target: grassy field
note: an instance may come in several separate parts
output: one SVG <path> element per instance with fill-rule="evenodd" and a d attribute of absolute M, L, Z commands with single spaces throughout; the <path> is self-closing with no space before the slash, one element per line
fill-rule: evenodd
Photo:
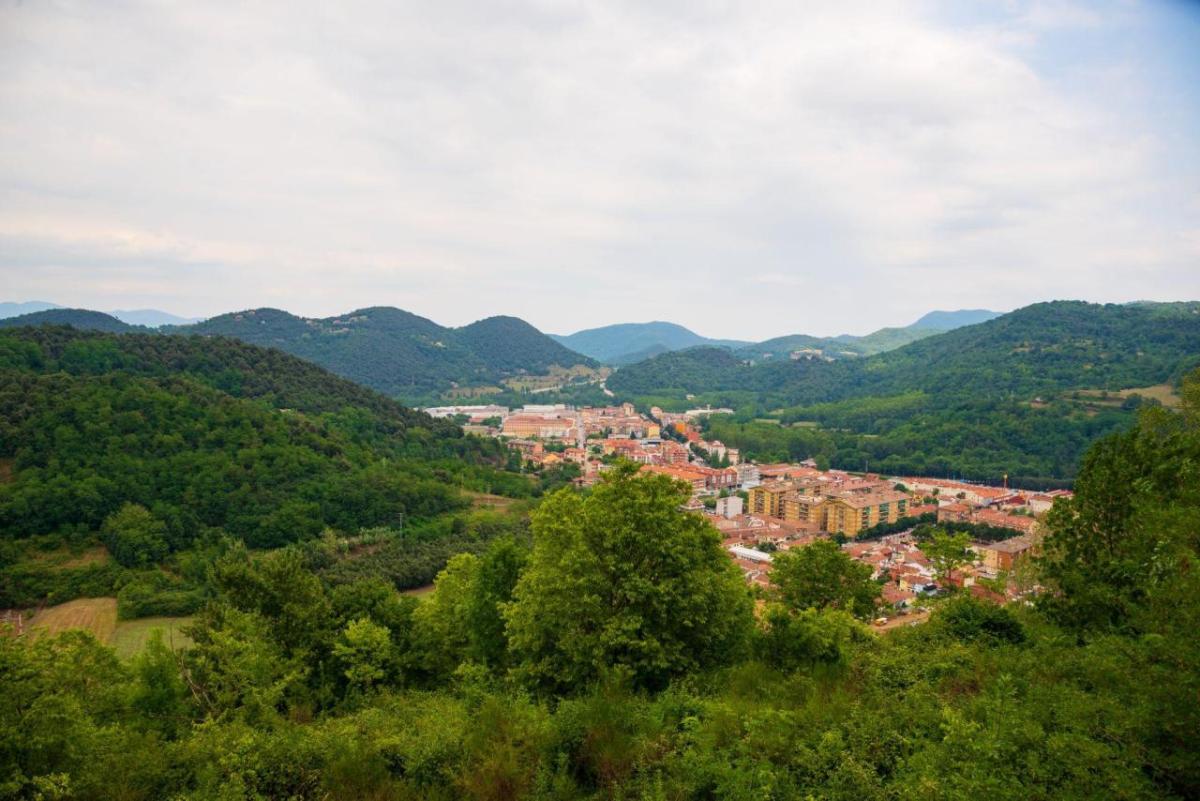
<path fill-rule="evenodd" d="M 29 623 L 31 631 L 54 635 L 70 629 L 82 629 L 92 632 L 101 642 L 108 642 L 117 627 L 117 603 L 115 598 L 79 599 L 41 610 L 34 615 Z"/>
<path fill-rule="evenodd" d="M 65 570 L 79 568 L 91 565 L 99 565 L 108 562 L 110 558 L 108 551 L 105 547 L 97 545 L 93 547 L 75 551 L 64 548 L 52 551 L 42 552 L 35 552 L 31 557 L 31 561 L 35 562 L 44 567 L 50 567 L 56 570 Z"/>
<path fill-rule="evenodd" d="M 192 640 L 182 633 L 181 628 L 191 623 L 193 617 L 152 617 L 119 622 L 107 643 L 114 648 L 121 659 L 129 659 L 144 650 L 154 632 L 161 632 L 163 642 L 177 649 L 190 645 Z"/>
<path fill-rule="evenodd" d="M 1081 390 L 1077 391 L 1082 400 L 1095 405 L 1104 406 L 1118 406 L 1127 398 L 1132 395 L 1140 395 L 1145 398 L 1158 400 L 1164 406 L 1170 408 L 1177 408 L 1180 404 L 1180 398 L 1170 384 L 1160 384 L 1145 387 L 1105 392 L 1098 390 Z"/>
<path fill-rule="evenodd" d="M 161 631 L 165 642 L 179 649 L 192 642 L 179 630 L 192 621 L 192 617 L 155 617 L 118 622 L 116 598 L 93 598 L 76 600 L 38 611 L 28 622 L 29 633 L 54 635 L 70 629 L 82 629 L 90 632 L 100 641 L 114 648 L 120 658 L 127 659 L 142 652 L 154 631 Z"/>
<path fill-rule="evenodd" d="M 517 499 L 487 493 L 466 491 L 465 494 L 471 498 L 472 508 L 494 509 L 502 511 L 507 509 L 513 505 Z"/>

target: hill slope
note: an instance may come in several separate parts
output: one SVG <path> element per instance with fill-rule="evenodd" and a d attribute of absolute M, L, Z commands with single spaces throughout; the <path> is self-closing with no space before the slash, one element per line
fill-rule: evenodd
<path fill-rule="evenodd" d="M 796 351 L 807 350 L 821 351 L 821 357 L 836 359 L 848 357 L 868 356 L 892 350 L 935 334 L 997 318 L 1001 313 L 984 310 L 930 311 L 912 324 L 902 327 L 885 327 L 866 335 L 842 335 L 831 337 L 816 337 L 805 335 L 794 335 L 776 338 L 741 349 L 740 353 L 746 358 L 757 360 L 787 356 Z"/>
<path fill-rule="evenodd" d="M 711 339 L 700 335 L 678 324 L 658 321 L 643 323 L 625 323 L 584 330 L 568 335 L 550 335 L 559 343 L 603 363 L 617 365 L 631 363 L 653 352 L 664 352 L 699 346 L 738 348 L 750 344 L 743 341 Z"/>
<path fill-rule="evenodd" d="M 25 302 L 0 302 L 0 319 L 18 316 L 51 309 L 60 308 L 57 304 L 40 301 L 29 301 Z"/>
<path fill-rule="evenodd" d="M 1070 477 L 1084 449 L 1097 437 L 1129 423 L 1139 399 L 1102 395 L 1142 388 L 1146 397 L 1163 392 L 1200 361 L 1200 304 L 1102 305 L 1064 301 L 1032 305 L 986 322 L 923 338 L 898 349 L 861 359 L 773 361 L 751 365 L 720 351 L 698 349 L 667 354 L 621 369 L 606 384 L 619 395 L 682 406 L 688 393 L 694 400 L 741 409 L 745 419 L 770 415 L 784 424 L 816 424 L 820 429 L 729 427 L 728 422 L 713 423 L 720 439 L 755 452 L 783 458 L 822 454 L 841 467 L 861 469 L 865 463 L 887 470 L 942 474 L 952 472 L 998 481 L 1003 474 L 1048 478 Z"/>
<path fill-rule="evenodd" d="M 948 311 L 936 310 L 924 315 L 908 327 L 915 329 L 931 329 L 941 331 L 946 331 L 965 326 L 978 324 L 999 317 L 1003 313 L 982 309 Z"/>
<path fill-rule="evenodd" d="M 0 319 L 0 328 L 13 328 L 31 326 L 56 325 L 67 325 L 80 330 L 95 331 L 113 333 L 137 330 L 135 326 L 130 325 L 110 315 L 100 312 L 82 309 L 54 308 L 7 318 Z"/>
<path fill-rule="evenodd" d="M 494 317 L 457 329 L 443 327 L 430 320 L 392 307 L 372 307 L 325 319 L 305 319 L 277 309 L 258 309 L 218 316 L 196 325 L 171 329 L 178 332 L 228 336 L 259 345 L 275 347 L 314 362 L 338 374 L 395 397 L 410 399 L 428 399 L 454 386 L 494 384 L 512 375 L 545 373 L 550 367 L 595 366 L 593 360 L 569 350 L 523 321 L 510 317 Z"/>
<path fill-rule="evenodd" d="M 134 309 L 132 310 L 116 310 L 109 312 L 110 315 L 130 325 L 150 327 L 155 328 L 168 325 L 187 325 L 201 322 L 204 318 L 188 318 L 155 309 Z"/>
<path fill-rule="evenodd" d="M 457 426 L 427 416 L 293 356 L 228 339 L 138 334 L 101 334 L 46 327 L 0 332 L 0 458 L 12 460 L 12 481 L 0 487 L 0 531 L 7 538 L 71 531 L 94 531 L 127 502 L 143 505 L 163 524 L 167 548 L 183 549 L 210 530 L 222 531 L 264 548 L 314 536 L 327 526 L 346 531 L 436 515 L 465 505 L 454 486 L 505 485 L 488 466 L 503 464 L 506 456 L 497 443 L 463 436 Z M 528 484 L 516 477 L 513 486 Z"/>

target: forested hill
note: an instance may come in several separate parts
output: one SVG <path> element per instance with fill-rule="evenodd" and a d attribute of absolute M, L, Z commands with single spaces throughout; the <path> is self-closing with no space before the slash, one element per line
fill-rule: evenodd
<path fill-rule="evenodd" d="M 336 373 L 391 396 L 412 400 L 430 398 L 454 386 L 493 385 L 505 378 L 523 374 L 545 374 L 553 365 L 568 368 L 578 365 L 593 367 L 595 362 L 564 347 L 521 320 L 509 317 L 492 317 L 458 329 L 443 327 L 428 319 L 391 307 L 372 307 L 325 319 L 302 318 L 278 309 L 258 309 L 219 316 L 195 325 L 172 329 L 179 332 L 229 336 L 254 344 L 276 347 L 316 363 Z"/>
<path fill-rule="evenodd" d="M 644 323 L 623 323 L 579 331 L 569 335 L 552 335 L 554 339 L 565 346 L 594 358 L 603 363 L 617 365 L 631 363 L 638 360 L 638 354 L 652 355 L 658 353 L 702 346 L 722 347 L 734 349 L 748 346 L 750 342 L 712 339 L 700 335 L 683 326 L 674 323 L 655 321 Z"/>
<path fill-rule="evenodd" d="M 837 467 L 944 475 L 999 481 L 1006 474 L 1035 487 L 1072 477 L 1083 451 L 1098 438 L 1132 423 L 1134 409 L 1143 402 L 1172 402 L 1172 389 L 1186 371 L 1200 364 L 1200 303 L 1103 305 L 1064 301 L 1032 305 L 989 321 L 929 337 L 875 357 L 834 361 L 803 359 L 750 364 L 718 349 L 697 349 L 667 354 L 622 369 L 608 379 L 607 386 L 624 398 L 675 409 L 704 402 L 738 409 L 735 420 L 714 420 L 712 435 L 756 458 L 824 458 Z"/>
<path fill-rule="evenodd" d="M 612 390 L 638 395 L 746 390 L 762 395 L 765 403 L 783 406 L 916 391 L 990 397 L 1029 396 L 1078 389 L 1118 390 L 1175 381 L 1190 367 L 1200 363 L 1200 303 L 1115 305 L 1100 305 L 1071 301 L 1058 301 L 1033 305 L 982 323 L 942 333 L 866 359 L 832 362 L 802 359 L 751 366 L 712 349 L 697 349 L 667 354 L 622 369 L 607 381 Z"/>
<path fill-rule="evenodd" d="M 111 315 L 100 312 L 82 309 L 52 308 L 21 315 L 0 319 L 0 328 L 13 328 L 48 325 L 68 325 L 81 330 L 108 332 L 120 332 L 142 330 L 137 326 L 130 325 Z"/>
<path fill-rule="evenodd" d="M 161 547 L 151 548 L 152 561 L 216 535 L 227 534 L 261 548 L 311 538 L 328 526 L 343 532 L 434 517 L 464 506 L 458 487 L 529 494 L 528 480 L 498 471 L 508 459 L 496 443 L 464 436 L 455 425 L 435 420 L 293 356 L 227 339 L 140 334 L 93 334 L 63 327 L 0 331 L 0 455 L 8 481 L 0 484 L 0 540 L 47 536 L 93 536 L 129 504 L 149 512 Z"/>

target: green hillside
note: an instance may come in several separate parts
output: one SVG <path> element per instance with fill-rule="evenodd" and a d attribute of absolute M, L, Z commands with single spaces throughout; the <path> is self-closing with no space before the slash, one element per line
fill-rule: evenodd
<path fill-rule="evenodd" d="M 583 330 L 569 335 L 553 335 L 554 339 L 563 345 L 606 364 L 615 365 L 631 363 L 652 354 L 701 346 L 723 347 L 733 349 L 744 347 L 751 344 L 743 341 L 711 339 L 700 335 L 681 325 L 660 321 L 643 323 L 624 323 Z"/>
<path fill-rule="evenodd" d="M 312 361 L 333 372 L 391 396 L 412 401 L 432 399 L 454 386 L 494 385 L 509 376 L 546 373 L 552 366 L 595 366 L 593 360 L 565 348 L 524 322 L 512 317 L 494 317 L 457 329 L 445 328 L 425 318 L 391 307 L 373 307 L 330 318 L 309 320 L 276 309 L 258 309 L 218 316 L 195 325 L 176 328 L 176 332 L 226 336 L 263 346 L 274 347 Z"/>
<path fill-rule="evenodd" d="M 1033 479 L 1070 478 L 1085 447 L 1099 436 L 1128 424 L 1139 398 L 1105 399 L 1098 394 L 1143 389 L 1145 398 L 1160 394 L 1200 361 L 1200 304 L 1099 305 L 1066 301 L 1033 305 L 982 323 L 931 336 L 892 351 L 861 359 L 772 361 L 750 365 L 717 349 L 697 349 L 667 354 L 623 368 L 607 381 L 608 387 L 623 396 L 683 407 L 689 393 L 697 401 L 739 408 L 738 421 L 714 421 L 714 434 L 760 455 L 793 456 L 819 455 L 842 467 L 951 474 L 998 480 L 1005 474 Z M 772 417 L 783 426 L 766 426 L 750 422 L 761 417 Z M 788 427 L 795 422 L 808 425 L 803 431 Z"/>
<path fill-rule="evenodd" d="M 48 325 L 68 325 L 81 330 L 108 332 L 112 333 L 139 330 L 138 326 L 130 325 L 111 315 L 100 312 L 82 309 L 53 308 L 40 311 L 0 319 L 0 328 L 13 328 Z"/>
<path fill-rule="evenodd" d="M 1061 501 L 1047 519 L 1042 559 L 1025 563 L 1019 580 L 1045 588 L 1008 604 L 952 585 L 885 630 L 867 624 L 882 589 L 867 567 L 827 540 L 774 553 L 770 586 L 751 591 L 710 523 L 680 508 L 689 491 L 666 478 L 617 467 L 588 495 L 564 489 L 531 512 L 527 535 L 498 537 L 477 553 L 456 556 L 421 600 L 399 595 L 376 575 L 330 578 L 334 545 L 251 553 L 235 546 L 208 562 L 205 602 L 174 645 L 152 640 L 128 663 L 87 633 L 0 638 L 1 790 L 12 798 L 163 799 L 467 799 L 471 801 L 598 801 L 602 799 L 827 799 L 831 801 L 1093 799 L 1168 801 L 1200 797 L 1200 706 L 1193 702 L 1200 687 L 1200 578 L 1196 521 L 1200 515 L 1200 386 L 1192 384 L 1180 414 L 1148 409 L 1131 431 L 1099 442 L 1084 459 L 1075 499 Z M 962 550 L 945 532 L 934 529 L 920 547 Z"/>
<path fill-rule="evenodd" d="M 433 419 L 298 358 L 229 339 L 139 334 L 110 335 L 46 327 L 0 332 L 0 457 L 8 480 L 0 484 L 0 548 L 38 542 L 40 547 L 80 547 L 100 536 L 123 568 L 146 568 L 208 547 L 225 536 L 259 549 L 309 541 L 328 529 L 350 536 L 367 529 L 450 532 L 448 515 L 464 512 L 470 503 L 462 489 L 528 496 L 535 487 L 524 477 L 503 471 L 509 456 L 497 442 L 464 436 L 454 424 Z M 0 562 L 6 569 L 0 606 L 85 594 L 107 594 L 125 580 L 109 566 L 59 575 L 39 570 L 37 561 L 21 566 L 24 545 Z M 182 573 L 160 581 L 191 586 L 200 576 Z"/>

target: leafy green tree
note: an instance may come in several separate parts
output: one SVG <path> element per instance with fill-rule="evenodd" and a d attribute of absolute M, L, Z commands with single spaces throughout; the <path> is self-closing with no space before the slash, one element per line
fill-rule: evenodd
<path fill-rule="evenodd" d="M 368 691 L 387 676 L 389 664 L 393 661 L 392 644 L 388 630 L 365 617 L 348 623 L 333 648 L 334 655 L 343 666 L 344 675 L 353 689 L 362 692 Z"/>
<path fill-rule="evenodd" d="M 819 610 L 811 607 L 799 610 L 789 608 L 781 604 L 773 603 L 768 605 L 761 615 L 762 628 L 756 643 L 756 653 L 761 660 L 781 670 L 790 671 L 807 667 L 845 667 L 849 660 L 851 643 L 865 637 L 861 625 L 847 612 L 834 609 Z"/>
<path fill-rule="evenodd" d="M 144 507 L 134 503 L 127 503 L 105 520 L 101 531 L 102 539 L 116 561 L 127 567 L 141 567 L 156 564 L 167 555 L 168 547 L 166 539 L 167 526 Z"/>
<path fill-rule="evenodd" d="M 520 545 L 512 536 L 504 536 L 492 542 L 481 558 L 472 586 L 466 611 L 471 657 L 483 664 L 494 667 L 501 667 L 507 664 L 507 639 L 503 610 L 512 599 L 518 581 L 529 555 L 527 546 Z"/>
<path fill-rule="evenodd" d="M 951 534 L 940 528 L 933 528 L 930 538 L 920 543 L 920 549 L 930 561 L 939 583 L 944 583 L 953 571 L 972 561 L 973 555 L 969 548 L 970 538 L 965 532 Z"/>
<path fill-rule="evenodd" d="M 465 553 L 451 558 L 445 569 L 438 574 L 433 592 L 424 598 L 413 614 L 413 647 L 409 659 L 411 668 L 428 681 L 445 681 L 462 661 L 468 657 L 470 649 L 470 629 L 469 625 L 471 601 L 480 566 L 480 559 L 475 554 Z"/>
<path fill-rule="evenodd" d="M 1043 580 L 1055 590 L 1040 599 L 1041 606 L 1063 624 L 1077 628 L 1120 628 L 1130 625 L 1142 607 L 1156 603 L 1155 596 L 1188 570 L 1198 548 L 1200 525 L 1200 373 L 1194 373 L 1183 382 L 1181 408 L 1177 413 L 1154 407 L 1142 410 L 1137 427 L 1101 440 L 1086 454 L 1073 499 L 1058 501 L 1046 518 L 1050 532 L 1044 543 L 1045 554 L 1041 563 Z"/>
<path fill-rule="evenodd" d="M 871 567 L 854 560 L 832 541 L 822 539 L 803 547 L 776 553 L 773 560 L 770 575 L 776 597 L 792 610 L 817 609 L 840 609 L 860 618 L 872 617 L 881 588 L 872 578 Z"/>
<path fill-rule="evenodd" d="M 1026 633 L 1022 624 L 1011 611 L 994 603 L 965 595 L 955 598 L 939 609 L 933 623 L 939 629 L 962 641 L 978 641 L 990 644 L 1017 644 L 1025 641 Z"/>
<path fill-rule="evenodd" d="M 586 499 L 564 490 L 548 498 L 532 516 L 533 551 L 507 610 L 509 640 L 520 675 L 535 686 L 564 693 L 581 688 L 613 669 L 627 673 L 635 687 L 663 687 L 671 678 L 728 662 L 738 656 L 753 625 L 751 600 L 736 566 L 722 550 L 718 533 L 703 518 L 678 510 L 690 494 L 683 484 L 658 475 L 639 476 L 637 465 L 622 464 L 611 470 Z"/>

